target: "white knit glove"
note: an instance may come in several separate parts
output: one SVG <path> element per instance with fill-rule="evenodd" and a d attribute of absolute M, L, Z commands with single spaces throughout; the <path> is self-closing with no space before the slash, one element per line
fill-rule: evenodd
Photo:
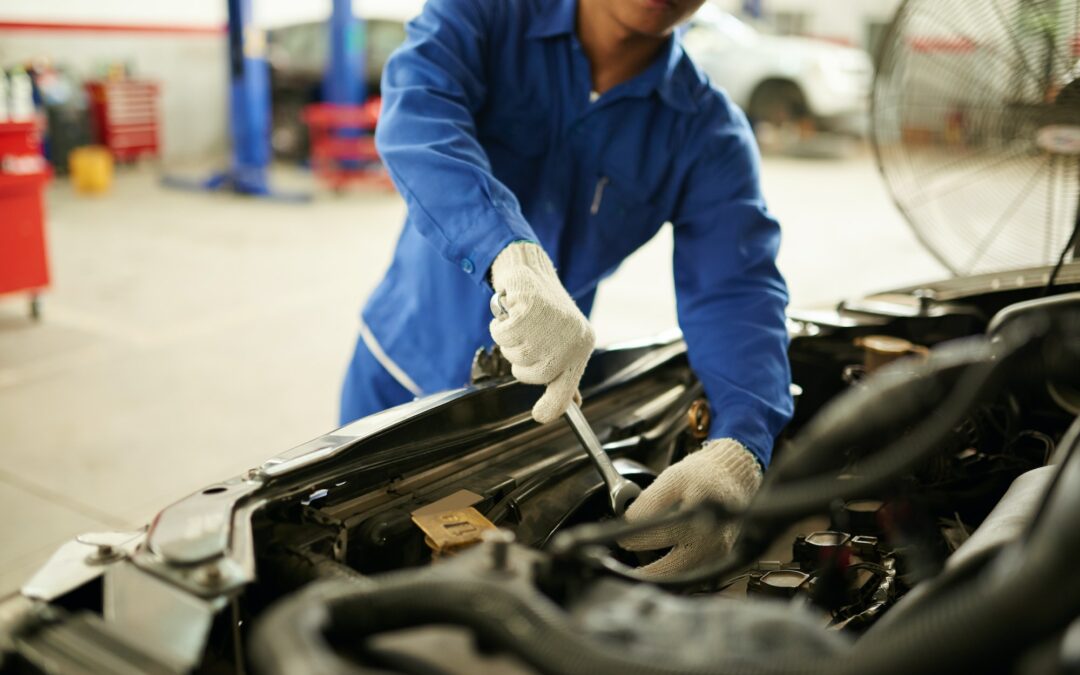
<path fill-rule="evenodd" d="M 660 515 L 678 506 L 689 507 L 707 500 L 719 501 L 736 508 L 745 507 L 760 486 L 762 475 L 757 459 L 738 442 L 732 439 L 705 442 L 701 449 L 668 468 L 631 505 L 625 515 L 627 521 L 634 522 Z M 738 533 L 736 525 L 727 524 L 702 532 L 689 522 L 664 528 L 658 528 L 627 537 L 619 541 L 621 547 L 630 551 L 646 551 L 673 548 L 666 556 L 640 569 L 647 575 L 661 577 L 689 570 L 720 558 L 730 550 Z"/>
<path fill-rule="evenodd" d="M 491 268 L 491 282 L 497 295 L 503 295 L 501 302 L 508 315 L 502 318 L 496 317 L 490 324 L 491 335 L 505 357 L 512 364 L 512 374 L 521 382 L 548 386 L 546 391 L 533 408 L 532 415 L 537 422 L 547 423 L 558 419 L 578 396 L 578 386 L 595 343 L 595 335 L 588 321 L 563 286 L 550 259 L 539 245 L 523 242 L 511 244 L 498 255 Z"/>

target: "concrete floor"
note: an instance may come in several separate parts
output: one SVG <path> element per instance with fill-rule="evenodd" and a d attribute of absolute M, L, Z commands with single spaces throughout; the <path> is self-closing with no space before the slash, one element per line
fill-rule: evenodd
<path fill-rule="evenodd" d="M 305 206 L 163 190 L 151 170 L 121 170 L 111 195 L 94 199 L 79 197 L 61 180 L 49 190 L 49 232 L 54 280 L 40 325 L 28 320 L 23 297 L 0 298 L 0 514 L 0 593 L 16 588 L 61 542 L 80 532 L 140 527 L 163 506 L 213 481 L 233 475 L 334 427 L 339 383 L 355 338 L 357 309 L 384 271 L 403 216 L 402 202 L 391 194 L 322 195 Z M 767 159 L 764 171 L 766 192 L 786 231 L 781 264 L 791 286 L 794 306 L 830 303 L 841 297 L 945 276 L 943 269 L 921 250 L 891 205 L 869 156 L 831 161 Z M 601 344 L 643 336 L 675 326 L 669 235 L 666 231 L 636 255 L 601 290 L 594 318 Z M 306 178 L 286 171 L 282 180 L 302 183 Z"/>

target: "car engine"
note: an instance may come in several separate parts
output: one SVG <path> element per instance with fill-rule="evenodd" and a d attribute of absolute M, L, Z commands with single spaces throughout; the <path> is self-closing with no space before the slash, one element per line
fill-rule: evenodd
<path fill-rule="evenodd" d="M 863 298 L 826 311 L 792 313 L 789 324 L 797 409 L 757 498 L 743 511 L 713 502 L 634 526 L 612 516 L 600 477 L 568 424 L 535 425 L 528 413 L 541 390 L 511 381 L 497 354 L 478 354 L 472 386 L 382 412 L 303 445 L 166 508 L 144 532 L 87 534 L 64 546 L 17 594 L 0 603 L 2 672 L 409 673 L 750 673 L 1071 672 L 1080 606 L 1080 502 L 1080 277 L 1070 267 L 1056 292 L 1043 298 L 1045 269 L 969 278 Z M 644 487 L 665 467 L 696 449 L 707 434 L 709 409 L 679 336 L 598 352 L 583 380 L 583 409 L 620 474 Z M 730 555 L 679 577 L 643 578 L 637 568 L 646 558 L 618 549 L 619 537 L 655 524 L 687 523 L 704 531 L 729 520 L 739 523 L 741 535 Z"/>

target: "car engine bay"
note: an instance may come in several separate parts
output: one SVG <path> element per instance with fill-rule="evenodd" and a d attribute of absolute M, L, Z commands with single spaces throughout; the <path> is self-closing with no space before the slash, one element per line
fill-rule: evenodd
<path fill-rule="evenodd" d="M 797 409 L 757 498 L 742 512 L 712 502 L 635 526 L 612 517 L 600 477 L 567 423 L 537 426 L 528 414 L 540 390 L 510 380 L 496 355 L 478 354 L 472 386 L 369 417 L 278 456 L 241 476 L 215 484 L 162 511 L 146 532 L 87 535 L 63 547 L 20 593 L 0 603 L 3 672 L 383 672 L 526 673 L 1067 672 L 1080 592 L 1073 561 L 1080 550 L 1080 456 L 1080 293 L 1069 269 L 1056 293 L 1040 298 L 1045 274 L 1031 271 L 955 280 L 844 303 L 832 311 L 792 313 L 789 324 Z M 676 336 L 596 353 L 583 382 L 584 411 L 620 474 L 644 487 L 665 467 L 696 449 L 707 434 L 709 408 L 687 362 L 684 342 Z M 645 579 L 635 568 L 649 560 L 617 548 L 618 538 L 651 525 L 680 522 L 707 531 L 734 519 L 742 532 L 730 556 L 678 577 Z"/>

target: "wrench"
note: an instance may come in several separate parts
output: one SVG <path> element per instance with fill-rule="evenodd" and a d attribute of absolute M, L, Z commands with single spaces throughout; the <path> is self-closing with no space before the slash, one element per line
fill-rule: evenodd
<path fill-rule="evenodd" d="M 613 513 L 617 516 L 621 516 L 632 501 L 640 495 L 641 488 L 618 473 L 577 402 L 572 401 L 564 416 L 600 474 L 605 484 Z M 501 321 L 509 316 L 502 302 L 505 292 L 492 296 L 490 307 L 494 316 Z"/>
<path fill-rule="evenodd" d="M 608 455 L 603 449 L 598 438 L 576 402 L 572 402 L 566 412 L 565 417 L 601 475 L 607 488 L 611 508 L 616 516 L 623 515 L 630 503 L 641 494 L 641 487 L 619 474 Z"/>

